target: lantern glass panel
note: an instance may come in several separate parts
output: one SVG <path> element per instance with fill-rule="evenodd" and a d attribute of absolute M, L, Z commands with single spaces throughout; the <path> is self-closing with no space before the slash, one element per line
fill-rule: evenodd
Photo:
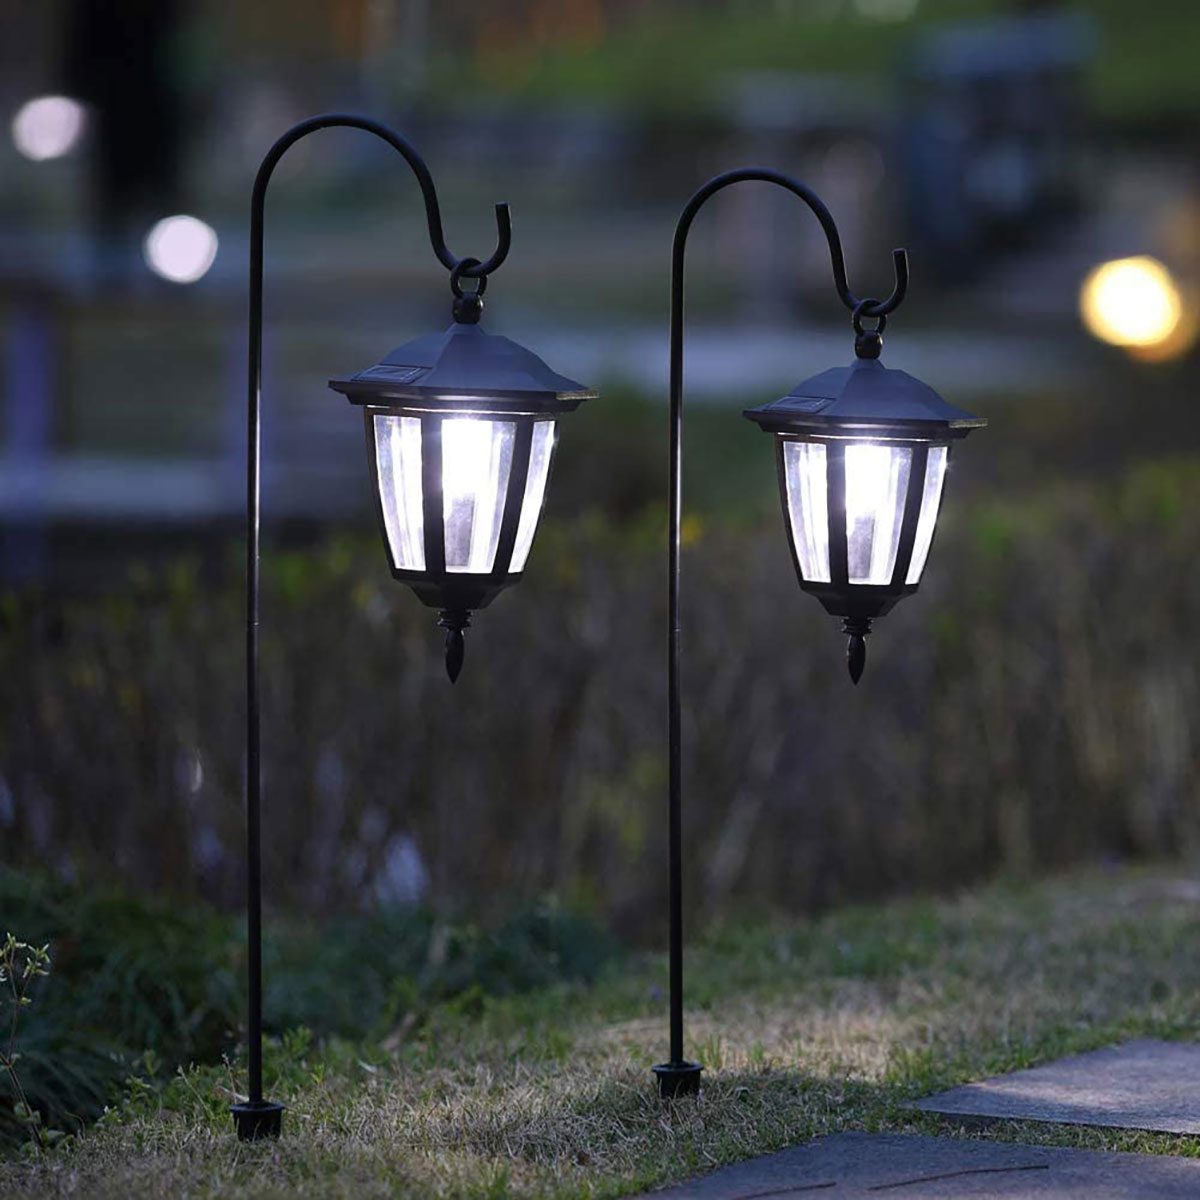
<path fill-rule="evenodd" d="M 931 446 L 928 450 L 927 464 L 922 494 L 920 513 L 916 530 L 914 548 L 907 575 L 906 583 L 910 585 L 919 583 L 928 557 L 937 520 L 948 458 L 948 446 Z"/>
<path fill-rule="evenodd" d="M 516 427 L 514 422 L 471 417 L 443 419 L 441 432 L 443 511 L 446 568 L 448 572 L 482 574 L 490 573 L 495 559 L 512 461 Z"/>
<path fill-rule="evenodd" d="M 891 582 L 896 560 L 912 458 L 912 447 L 873 443 L 849 443 L 845 449 L 846 518 L 848 577 L 851 584 L 887 585 Z"/>
<path fill-rule="evenodd" d="M 535 422 L 533 426 L 529 468 L 521 512 L 509 569 L 512 574 L 523 572 L 530 551 L 542 508 L 556 440 L 556 422 L 549 420 Z"/>
<path fill-rule="evenodd" d="M 823 443 L 783 441 L 785 483 L 788 512 L 801 575 L 807 582 L 827 582 L 831 580 L 830 564 L 827 489 L 827 462 L 826 447 Z"/>
<path fill-rule="evenodd" d="M 400 570 L 425 570 L 423 502 L 422 497 L 422 434 L 420 418 L 390 414 L 378 414 L 373 417 L 376 465 L 384 526 L 394 566 Z"/>

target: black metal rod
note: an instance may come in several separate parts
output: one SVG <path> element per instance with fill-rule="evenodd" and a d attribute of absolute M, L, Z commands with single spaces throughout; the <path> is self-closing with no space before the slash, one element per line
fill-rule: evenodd
<path fill-rule="evenodd" d="M 681 634 L 680 601 L 681 502 L 685 264 L 686 239 L 697 213 L 711 196 L 734 183 L 757 180 L 781 186 L 805 202 L 818 220 L 827 238 L 835 287 L 845 307 L 862 315 L 882 318 L 902 303 L 908 286 L 907 256 L 903 249 L 893 250 L 894 287 L 890 296 L 882 302 L 860 300 L 849 288 L 840 238 L 834 219 L 821 199 L 805 185 L 780 172 L 763 168 L 743 168 L 715 176 L 697 190 L 683 209 L 674 234 L 671 269 L 669 402 L 670 410 L 668 570 L 669 586 L 668 638 L 669 785 L 668 790 L 669 894 L 669 1025 L 670 1061 L 655 1068 L 662 1095 L 669 1097 L 696 1091 L 702 1067 L 684 1060 L 683 983 L 683 894 L 680 648 Z"/>
<path fill-rule="evenodd" d="M 261 457 L 261 399 L 265 197 L 272 174 L 283 154 L 295 143 L 314 131 L 334 127 L 356 128 L 374 134 L 398 151 L 412 170 L 423 194 L 429 238 L 435 255 L 447 269 L 469 277 L 485 277 L 503 263 L 511 244 L 511 223 L 507 204 L 495 205 L 498 238 L 496 250 L 485 262 L 455 258 L 445 244 L 438 202 L 432 176 L 420 155 L 403 137 L 379 122 L 359 115 L 332 113 L 311 117 L 293 126 L 276 141 L 263 159 L 254 182 L 251 201 L 249 272 L 246 557 L 246 736 L 247 970 L 249 1103 L 233 1107 L 238 1135 L 246 1140 L 280 1133 L 282 1106 L 264 1100 L 262 1073 L 262 914 L 260 682 L 259 678 Z"/>

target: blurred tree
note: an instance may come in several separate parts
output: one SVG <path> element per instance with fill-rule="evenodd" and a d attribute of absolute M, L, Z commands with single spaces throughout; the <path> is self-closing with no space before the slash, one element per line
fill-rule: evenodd
<path fill-rule="evenodd" d="M 92 128 L 90 181 L 93 227 L 99 248 L 125 239 L 147 215 L 161 216 L 178 210 L 183 131 L 181 91 L 173 57 L 174 42 L 182 14 L 182 0 L 70 0 L 64 17 L 63 74 L 66 90 L 90 105 Z"/>

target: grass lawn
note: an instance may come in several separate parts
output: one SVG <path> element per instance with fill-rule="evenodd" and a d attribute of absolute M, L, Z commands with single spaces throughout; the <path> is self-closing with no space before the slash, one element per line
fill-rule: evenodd
<path fill-rule="evenodd" d="M 596 986 L 564 986 L 500 1000 L 469 992 L 410 1028 L 403 1021 L 381 1044 L 315 1043 L 302 1031 L 269 1048 L 270 1095 L 288 1104 L 285 1136 L 275 1144 L 238 1145 L 226 1109 L 242 1075 L 238 1067 L 195 1067 L 168 1080 L 132 1083 L 126 1101 L 90 1129 L 45 1156 L 0 1163 L 0 1194 L 46 1197 L 392 1197 L 621 1196 L 816 1136 L 845 1129 L 933 1131 L 951 1128 L 905 1110 L 904 1101 L 941 1087 L 1137 1035 L 1190 1038 L 1200 1029 L 1200 887 L 1182 870 L 1119 870 L 1076 874 L 1029 887 L 997 885 L 947 901 L 918 901 L 842 911 L 815 922 L 745 924 L 713 932 L 689 955 L 688 1046 L 708 1067 L 701 1097 L 662 1105 L 648 1071 L 664 1050 L 664 962 L 658 957 L 627 958 Z M 969 1135 L 1200 1156 L 1200 1139 L 1012 1124 Z"/>

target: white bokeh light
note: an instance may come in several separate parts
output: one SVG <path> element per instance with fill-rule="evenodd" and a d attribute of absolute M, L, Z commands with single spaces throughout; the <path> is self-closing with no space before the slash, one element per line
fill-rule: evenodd
<path fill-rule="evenodd" d="M 193 283 L 203 277 L 211 267 L 217 255 L 218 239 L 216 232 L 204 222 L 190 215 L 176 215 L 159 220 L 144 239 L 143 250 L 145 260 L 150 269 L 163 278 L 176 283 Z"/>
<path fill-rule="evenodd" d="M 13 119 L 11 129 L 14 144 L 19 153 L 32 161 L 45 161 L 63 157 L 72 151 L 80 141 L 86 122 L 85 110 L 79 102 L 66 96 L 48 95 L 31 99 L 20 107 Z"/>

